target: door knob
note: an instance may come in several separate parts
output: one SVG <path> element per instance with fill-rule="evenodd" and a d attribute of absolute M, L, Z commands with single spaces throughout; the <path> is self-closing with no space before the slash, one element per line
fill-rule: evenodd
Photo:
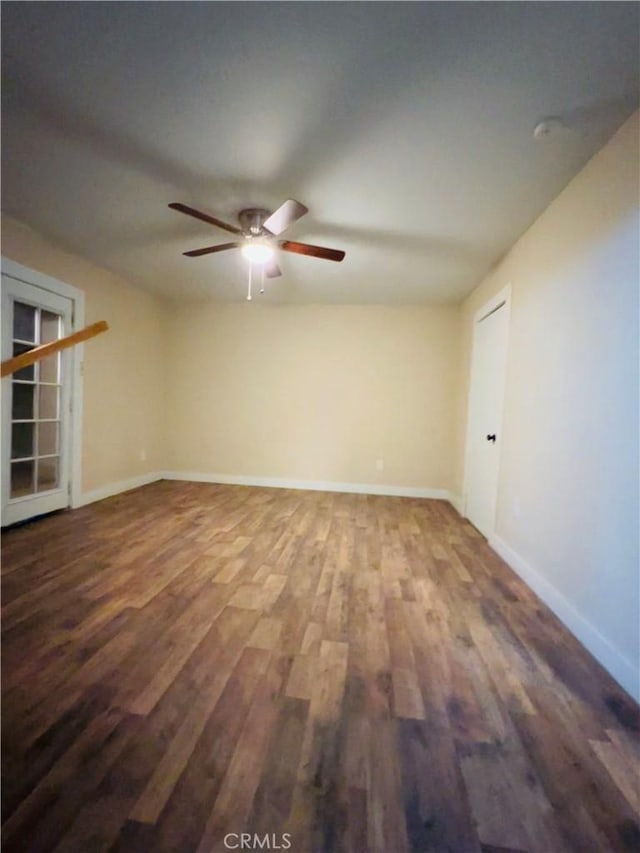
<path fill-rule="evenodd" d="M 496 434 L 488 434 L 486 437 L 487 441 L 491 441 L 491 442 L 495 443 L 496 439 Z"/>

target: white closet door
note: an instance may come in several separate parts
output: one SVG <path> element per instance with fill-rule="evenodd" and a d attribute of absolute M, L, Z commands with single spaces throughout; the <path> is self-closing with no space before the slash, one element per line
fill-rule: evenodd
<path fill-rule="evenodd" d="M 504 304 L 478 321 L 475 328 L 469 402 L 469 426 L 467 459 L 465 515 L 487 538 L 494 532 L 497 498 L 502 418 L 502 410 L 506 365 L 508 322 L 508 310 Z"/>

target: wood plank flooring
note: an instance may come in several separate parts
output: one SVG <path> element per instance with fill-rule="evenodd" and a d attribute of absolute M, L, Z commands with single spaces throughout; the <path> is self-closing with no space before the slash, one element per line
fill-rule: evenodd
<path fill-rule="evenodd" d="M 588 853 L 640 850 L 639 720 L 637 707 L 458 514 L 445 502 L 384 497 L 161 482 L 75 511 L 50 516 L 3 534 L 3 853 L 56 851 L 144 853 L 262 849 L 364 853 Z"/>

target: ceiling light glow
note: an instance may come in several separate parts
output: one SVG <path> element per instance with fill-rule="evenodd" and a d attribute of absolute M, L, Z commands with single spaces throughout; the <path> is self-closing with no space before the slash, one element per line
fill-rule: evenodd
<path fill-rule="evenodd" d="M 265 242 L 249 241 L 243 245 L 241 250 L 244 257 L 252 263 L 260 264 L 264 264 L 268 262 L 274 257 L 274 249 Z"/>

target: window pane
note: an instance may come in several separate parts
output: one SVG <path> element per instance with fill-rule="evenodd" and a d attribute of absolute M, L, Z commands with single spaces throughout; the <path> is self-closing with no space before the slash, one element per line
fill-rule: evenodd
<path fill-rule="evenodd" d="M 58 422 L 46 422 L 38 424 L 38 456 L 45 455 L 56 454 L 58 451 L 58 446 L 59 426 Z"/>
<path fill-rule="evenodd" d="M 34 418 L 34 409 L 35 387 L 34 385 L 12 382 L 12 420 L 28 420 Z"/>
<path fill-rule="evenodd" d="M 17 371 L 13 374 L 13 378 L 23 380 L 34 381 L 35 365 L 31 365 Z M 13 356 L 19 355 L 32 349 L 33 347 L 28 344 L 13 343 Z"/>
<path fill-rule="evenodd" d="M 57 419 L 58 415 L 58 403 L 59 391 L 58 387 L 39 385 L 39 402 L 38 417 L 44 419 Z"/>
<path fill-rule="evenodd" d="M 58 485 L 58 457 L 47 459 L 38 459 L 37 466 L 37 491 L 40 492 L 55 489 Z"/>
<path fill-rule="evenodd" d="M 11 425 L 11 446 L 12 444 L 11 458 L 16 459 L 34 456 L 34 423 L 25 424 L 21 423 Z"/>
<path fill-rule="evenodd" d="M 36 315 L 36 308 L 16 301 L 14 304 L 14 316 L 13 337 L 20 340 L 35 343 Z"/>
<path fill-rule="evenodd" d="M 34 476 L 35 464 L 33 460 L 26 462 L 17 462 L 11 464 L 11 498 L 21 497 L 30 494 L 34 493 Z"/>
<path fill-rule="evenodd" d="M 40 343 L 42 344 L 57 340 L 60 336 L 60 316 L 51 312 L 44 310 L 41 311 L 41 320 Z"/>
<path fill-rule="evenodd" d="M 55 383 L 59 382 L 59 374 L 60 354 L 57 353 L 40 361 L 40 368 L 39 381 Z"/>

